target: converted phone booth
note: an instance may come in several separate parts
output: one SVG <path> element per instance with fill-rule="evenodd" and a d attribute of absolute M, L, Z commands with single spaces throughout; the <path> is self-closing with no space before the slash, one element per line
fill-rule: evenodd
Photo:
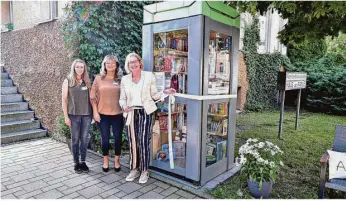
<path fill-rule="evenodd" d="M 156 112 L 151 139 L 151 155 L 150 170 L 162 175 L 199 186 L 203 185 L 210 180 L 235 166 L 234 157 L 236 110 L 237 79 L 238 75 L 238 50 L 240 17 L 237 11 L 220 2 L 213 2 L 181 1 L 179 2 L 163 2 L 149 5 L 144 7 L 143 44 L 143 57 L 145 70 L 154 72 L 158 91 L 171 87 L 176 89 L 175 103 L 171 107 L 171 115 L 172 140 L 174 167 L 170 166 L 168 146 L 168 101 L 157 104 L 158 108 Z"/>

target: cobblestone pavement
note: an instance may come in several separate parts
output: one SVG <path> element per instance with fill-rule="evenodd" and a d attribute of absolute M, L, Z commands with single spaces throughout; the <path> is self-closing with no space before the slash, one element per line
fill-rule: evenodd
<path fill-rule="evenodd" d="M 38 139 L 7 145 L 1 147 L 1 199 L 23 199 L 27 198 L 36 199 L 52 199 L 56 198 L 69 199 L 131 199 L 135 198 L 142 199 L 201 199 L 193 194 L 155 179 L 150 178 L 146 184 L 139 184 L 137 179 L 133 182 L 126 182 L 125 179 L 129 170 L 122 161 L 122 170 L 116 174 L 113 170 L 110 161 L 110 170 L 107 174 L 102 171 L 102 157 L 89 153 L 88 152 L 87 163 L 90 169 L 89 173 L 75 174 L 73 168 L 72 156 L 69 151 L 67 145 L 49 138 Z"/>

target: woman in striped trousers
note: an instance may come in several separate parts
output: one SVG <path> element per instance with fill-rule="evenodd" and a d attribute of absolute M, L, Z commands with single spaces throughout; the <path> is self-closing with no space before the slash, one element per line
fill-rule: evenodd
<path fill-rule="evenodd" d="M 126 121 L 126 129 L 129 143 L 130 153 L 130 165 L 131 173 L 126 177 L 126 181 L 132 181 L 140 176 L 139 183 L 146 183 L 149 177 L 148 171 L 150 159 L 150 144 L 151 132 L 152 114 L 157 108 L 154 101 L 161 99 L 163 93 L 168 94 L 176 93 L 174 89 L 167 89 L 161 92 L 157 91 L 154 74 L 151 72 L 147 72 L 143 71 L 143 62 L 141 57 L 135 53 L 130 53 L 126 58 L 125 65 L 125 69 L 128 75 L 122 77 L 121 86 L 121 91 L 119 103 L 123 110 Z"/>

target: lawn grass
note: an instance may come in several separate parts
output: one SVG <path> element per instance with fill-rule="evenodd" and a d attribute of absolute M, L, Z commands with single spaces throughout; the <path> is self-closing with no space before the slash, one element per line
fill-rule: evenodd
<path fill-rule="evenodd" d="M 335 116 L 315 113 L 301 112 L 298 131 L 294 129 L 295 121 L 295 112 L 285 112 L 284 116 L 283 133 L 283 140 L 278 139 L 279 111 L 272 111 L 270 112 L 254 113 L 240 114 L 237 118 L 237 127 L 241 129 L 237 134 L 236 155 L 240 146 L 239 142 L 243 142 L 250 138 L 257 138 L 261 140 L 268 140 L 279 146 L 284 152 L 282 159 L 285 165 L 279 172 L 277 180 L 273 187 L 271 198 L 279 199 L 283 198 L 287 199 L 294 198 L 304 199 L 309 198 L 318 198 L 318 193 L 320 164 L 319 160 L 324 152 L 333 145 L 335 125 L 346 125 L 346 116 Z M 214 189 L 210 193 L 217 198 L 252 198 L 249 193 L 246 182 L 246 175 L 239 173 Z M 326 198 L 343 198 L 343 193 L 329 190 L 326 190 Z"/>

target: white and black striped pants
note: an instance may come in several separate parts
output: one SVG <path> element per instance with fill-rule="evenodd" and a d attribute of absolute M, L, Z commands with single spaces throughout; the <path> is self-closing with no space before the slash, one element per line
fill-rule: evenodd
<path fill-rule="evenodd" d="M 126 126 L 126 130 L 129 144 L 130 156 L 130 169 L 132 170 L 137 169 L 142 172 L 143 171 L 148 170 L 149 166 L 150 158 L 150 145 L 151 133 L 152 115 L 147 115 L 144 109 L 134 109 L 133 114 L 133 120 L 129 126 Z"/>

